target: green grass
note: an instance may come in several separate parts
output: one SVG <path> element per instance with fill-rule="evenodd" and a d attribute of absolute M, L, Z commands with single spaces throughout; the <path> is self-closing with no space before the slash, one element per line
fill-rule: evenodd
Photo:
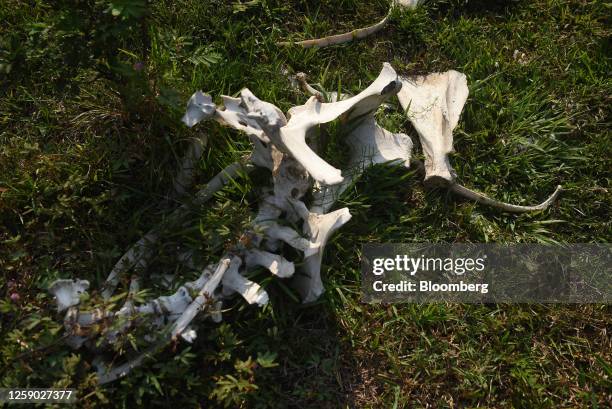
<path fill-rule="evenodd" d="M 605 305 L 360 305 L 359 251 L 364 242 L 609 242 L 611 237 L 610 54 L 610 4 L 603 1 L 467 1 L 452 0 L 428 1 L 414 12 L 396 13 L 387 29 L 363 41 L 322 49 L 277 48 L 275 41 L 325 35 L 370 24 L 385 15 L 388 1 L 273 1 L 237 2 L 182 0 L 152 1 L 143 9 L 134 6 L 144 1 L 6 0 L 0 5 L 0 228 L 0 387 L 74 387 L 83 399 L 79 407 L 218 407 L 437 407 L 540 408 L 610 407 L 612 384 L 611 310 Z M 245 87 L 284 110 L 307 99 L 291 89 L 281 70 L 302 71 L 329 90 L 360 91 L 388 60 L 401 75 L 454 69 L 466 73 L 471 92 L 455 136 L 454 166 L 462 183 L 505 201 L 528 204 L 541 201 L 560 183 L 566 188 L 560 200 L 548 211 L 514 216 L 470 203 L 440 190 L 424 190 L 415 173 L 388 167 L 373 168 L 337 204 L 349 207 L 353 218 L 334 238 L 324 261 L 325 295 L 314 305 L 304 306 L 292 300 L 281 282 L 265 279 L 272 304 L 261 310 L 237 302 L 228 306 L 222 326 L 203 322 L 195 345 L 173 344 L 126 378 L 105 388 L 95 386 L 90 353 L 70 350 L 62 341 L 61 319 L 45 289 L 56 277 L 86 277 L 96 290 L 120 255 L 147 230 L 161 222 L 176 203 L 166 200 L 177 161 L 191 137 L 205 134 L 208 142 L 195 189 L 250 148 L 245 137 L 211 123 L 188 130 L 179 121 L 186 99 L 198 88 L 214 96 L 231 95 Z M 175 272 L 176 245 L 198 249 L 204 258 L 215 257 L 237 236 L 257 202 L 256 186 L 267 174 L 258 172 L 219 192 L 214 203 L 192 211 L 190 227 L 167 235 L 149 274 Z M 387 129 L 416 135 L 397 108 L 378 119 Z M 342 158 L 342 141 L 336 141 L 330 158 Z M 164 292 L 150 280 L 150 295 Z"/>

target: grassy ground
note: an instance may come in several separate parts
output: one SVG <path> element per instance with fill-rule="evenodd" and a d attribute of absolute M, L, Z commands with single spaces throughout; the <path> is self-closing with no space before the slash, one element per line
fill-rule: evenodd
<path fill-rule="evenodd" d="M 379 20 L 386 13 L 387 1 L 275 1 L 111 0 L 4 0 L 0 5 L 0 307 L 0 387 L 71 387 L 79 389 L 82 407 L 216 407 L 499 407 L 541 408 L 610 407 L 612 384 L 611 310 L 604 305 L 364 305 L 359 303 L 359 251 L 363 242 L 610 242 L 610 102 L 610 2 L 581 0 L 487 1 L 431 0 L 414 12 L 396 13 L 387 29 L 363 41 L 319 50 L 276 47 L 275 41 L 308 38 L 350 29 Z M 266 281 L 272 304 L 261 310 L 235 302 L 226 314 L 223 325 L 205 324 L 195 345 L 174 344 L 126 378 L 103 389 L 95 386 L 89 354 L 68 349 L 62 342 L 61 320 L 44 288 L 57 277 L 89 278 L 95 290 L 127 247 L 164 218 L 177 203 L 165 200 L 178 159 L 192 137 L 205 135 L 208 143 L 198 174 L 198 186 L 249 149 L 246 138 L 211 123 L 189 131 L 179 121 L 186 99 L 197 88 L 214 95 L 237 93 L 243 86 L 285 110 L 307 98 L 291 90 L 281 70 L 303 71 L 327 88 L 358 92 L 376 75 L 386 60 L 402 75 L 456 69 L 467 74 L 471 93 L 455 136 L 457 154 L 451 159 L 462 183 L 514 204 L 540 202 L 560 183 L 567 189 L 559 202 L 546 212 L 512 216 L 464 201 L 438 190 L 424 190 L 413 173 L 390 167 L 373 168 L 338 204 L 349 207 L 354 218 L 336 235 L 324 261 L 326 293 L 316 305 L 303 306 L 290 298 L 281 282 Z M 218 255 L 240 230 L 257 200 L 253 187 L 265 174 L 254 174 L 226 188 L 211 205 L 192 211 L 192 228 L 168 234 L 151 270 L 173 272 L 176 245 L 197 248 L 204 257 Z M 379 119 L 388 130 L 415 133 L 398 109 Z M 151 281 L 149 296 L 162 291 Z"/>

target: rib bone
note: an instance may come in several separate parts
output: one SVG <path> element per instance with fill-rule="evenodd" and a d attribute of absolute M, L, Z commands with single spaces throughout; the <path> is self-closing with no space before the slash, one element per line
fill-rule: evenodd
<path fill-rule="evenodd" d="M 481 193 L 469 189 L 456 183 L 451 186 L 451 191 L 468 199 L 476 201 L 478 203 L 482 203 L 508 212 L 519 213 L 539 211 L 547 209 L 557 198 L 562 191 L 562 186 L 558 185 L 552 195 L 551 195 L 543 202 L 537 205 L 527 206 L 514 205 L 502 202 L 492 199 Z"/>
<path fill-rule="evenodd" d="M 370 26 L 353 30 L 353 31 L 321 38 L 294 42 L 280 42 L 277 44 L 283 46 L 294 45 L 298 45 L 305 48 L 318 47 L 323 47 L 346 43 L 356 39 L 361 39 L 376 33 L 384 28 L 388 23 L 392 12 L 395 5 L 405 8 L 413 8 L 417 6 L 420 0 L 391 0 L 389 10 L 386 16 L 378 22 Z"/>
<path fill-rule="evenodd" d="M 241 261 L 238 257 L 234 257 L 231 259 L 223 257 L 214 273 L 201 289 L 197 296 L 192 302 L 184 311 L 178 320 L 174 324 L 171 330 L 172 338 L 176 338 L 176 336 L 184 332 L 187 327 L 199 311 L 206 307 L 208 301 L 214 299 L 213 294 L 220 282 L 224 274 L 230 267 L 235 268 L 236 265 L 240 265 Z"/>

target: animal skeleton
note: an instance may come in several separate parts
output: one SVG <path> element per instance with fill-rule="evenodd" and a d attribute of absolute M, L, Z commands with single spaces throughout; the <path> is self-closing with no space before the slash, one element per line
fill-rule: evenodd
<path fill-rule="evenodd" d="M 352 218 L 348 207 L 329 212 L 342 192 L 371 165 L 394 161 L 407 168 L 419 161 L 412 158 L 413 142 L 407 134 L 390 132 L 376 124 L 375 113 L 380 106 L 396 94 L 419 135 L 425 156 L 425 183 L 441 183 L 460 195 L 511 211 L 544 210 L 558 196 L 558 191 L 541 205 L 530 207 L 503 204 L 456 184 L 455 175 L 447 156 L 452 150 L 452 134 L 468 94 L 466 76 L 455 71 L 414 78 L 400 78 L 389 64 L 385 63 L 377 79 L 363 91 L 355 96 L 330 95 L 331 102 L 321 101 L 323 95 L 306 83 L 303 74 L 300 80 L 306 89 L 315 94 L 304 105 L 292 107 L 286 115 L 275 106 L 259 99 L 248 89 L 243 89 L 238 98 L 222 96 L 223 106 L 217 107 L 210 96 L 197 91 L 189 100 L 183 122 L 190 127 L 210 119 L 245 133 L 253 145 L 252 153 L 246 158 L 227 167 L 210 181 L 206 187 L 196 194 L 195 203 L 202 204 L 232 179 L 259 166 L 271 170 L 271 185 L 261 199 L 256 217 L 242 236 L 250 238 L 226 250 L 219 260 L 200 267 L 201 275 L 194 281 L 183 284 L 172 295 L 164 296 L 136 305 L 133 296 L 140 287 L 139 274 L 146 269 L 152 256 L 151 245 L 163 237 L 163 231 L 184 221 L 185 206 L 175 210 L 164 225 L 149 232 L 121 257 L 107 278 L 101 292 L 103 299 L 110 301 L 121 279 L 130 269 L 134 271 L 127 299 L 119 310 L 81 310 L 78 302 L 90 283 L 86 281 L 58 280 L 49 289 L 56 298 L 59 311 L 67 310 L 64 322 L 70 345 L 76 348 L 86 345 L 98 353 L 136 327 L 156 328 L 161 335 L 150 340 L 149 350 L 132 356 L 122 365 L 109 369 L 102 359 L 96 359 L 100 384 L 110 382 L 126 374 L 146 357 L 179 337 L 191 343 L 197 334 L 191 322 L 201 312 L 218 323 L 222 301 L 237 292 L 250 304 L 265 305 L 269 296 L 259 284 L 246 278 L 245 273 L 260 265 L 280 279 L 289 279 L 305 303 L 316 300 L 324 291 L 320 273 L 324 250 L 331 235 Z M 348 166 L 341 171 L 319 156 L 313 129 L 339 118 L 351 153 Z M 283 242 L 304 256 L 300 272 L 282 253 Z M 285 222 L 302 223 L 301 233 L 287 226 Z M 101 322 L 111 322 L 110 326 L 100 331 L 96 330 Z M 308 205 L 303 198 L 312 191 L 313 201 Z M 185 254 L 183 260 L 194 260 L 193 254 Z M 194 158 L 190 157 L 185 160 L 192 167 Z"/>

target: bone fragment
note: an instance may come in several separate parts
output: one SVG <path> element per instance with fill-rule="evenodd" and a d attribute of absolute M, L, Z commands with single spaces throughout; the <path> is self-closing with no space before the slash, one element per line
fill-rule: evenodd
<path fill-rule="evenodd" d="M 271 142 L 267 136 L 256 121 L 248 116 L 248 111 L 240 105 L 242 100 L 239 98 L 234 98 L 226 96 L 222 96 L 224 105 L 224 109 L 218 109 L 215 114 L 215 119 L 223 125 L 228 126 L 246 133 L 253 145 L 253 151 L 251 155 L 251 161 L 258 166 L 265 167 L 272 169 L 272 161 L 269 151 L 265 145 Z"/>
<path fill-rule="evenodd" d="M 250 304 L 257 304 L 260 306 L 267 304 L 269 299 L 268 294 L 256 283 L 241 275 L 238 270 L 238 265 L 235 265 L 234 268 L 230 267 L 224 275 L 222 280 L 223 290 L 223 295 L 230 295 L 234 292 L 238 293 Z"/>
<path fill-rule="evenodd" d="M 210 118 L 215 113 L 216 107 L 210 96 L 198 91 L 191 96 L 188 102 L 186 112 L 182 119 L 182 120 L 188 127 L 192 127 L 201 121 Z"/>
<path fill-rule="evenodd" d="M 453 151 L 453 131 L 457 124 L 469 92 L 465 75 L 456 71 L 451 71 L 410 78 L 402 78 L 402 88 L 398 94 L 401 106 L 406 112 L 411 122 L 419 135 L 425 158 L 425 184 L 446 185 L 452 184 L 456 176 L 447 156 Z"/>
<path fill-rule="evenodd" d="M 178 320 L 172 325 L 171 334 L 172 338 L 174 339 L 183 332 L 197 314 L 200 311 L 206 306 L 208 301 L 213 299 L 213 293 L 219 284 L 224 274 L 230 266 L 240 265 L 241 261 L 238 257 L 228 258 L 223 257 L 214 273 L 202 288 L 195 299 L 193 301 L 184 311 Z"/>
<path fill-rule="evenodd" d="M 54 281 L 50 286 L 49 291 L 55 298 L 57 304 L 58 312 L 61 312 L 80 303 L 80 296 L 85 293 L 89 285 L 89 281 L 85 280 L 79 280 L 62 279 Z"/>
<path fill-rule="evenodd" d="M 300 294 L 304 303 L 315 301 L 324 291 L 323 284 L 320 277 L 322 259 L 325 246 L 328 240 L 334 232 L 350 220 L 351 216 L 348 208 L 343 208 L 330 213 L 321 215 L 308 212 L 302 202 L 295 204 L 301 208 L 300 213 L 305 216 L 304 225 L 305 231 L 312 241 L 318 245 L 318 249 L 316 253 L 306 256 L 300 273 L 295 276 L 293 284 Z"/>
<path fill-rule="evenodd" d="M 292 276 L 295 270 L 294 264 L 283 257 L 279 255 L 272 253 L 260 250 L 254 248 L 248 251 L 246 255 L 246 261 L 247 267 L 256 266 L 261 266 L 266 268 L 274 275 L 281 278 L 286 278 Z"/>
<path fill-rule="evenodd" d="M 267 223 L 265 232 L 266 236 L 274 240 L 280 240 L 288 244 L 294 248 L 303 251 L 306 256 L 316 253 L 319 246 L 319 244 L 311 242 L 310 240 L 301 236 L 292 228 L 285 226 L 281 226 L 274 222 Z"/>

